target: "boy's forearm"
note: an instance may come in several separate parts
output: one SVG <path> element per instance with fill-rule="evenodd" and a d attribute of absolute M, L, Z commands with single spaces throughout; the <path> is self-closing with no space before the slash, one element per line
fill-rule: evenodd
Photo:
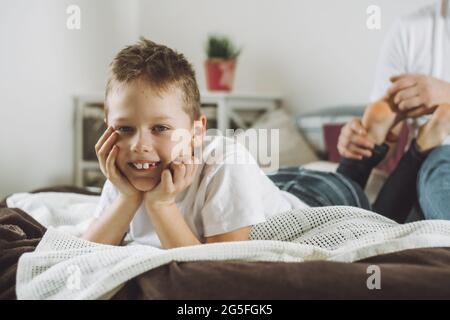
<path fill-rule="evenodd" d="M 167 206 L 162 206 L 148 207 L 147 212 L 154 226 L 163 247 L 167 249 L 185 246 L 196 245 L 201 243 L 186 223 L 180 211 L 175 204 Z"/>
<path fill-rule="evenodd" d="M 124 236 L 128 229 L 130 223 L 134 216 L 134 215 L 140 204 L 140 200 L 136 199 L 126 198 L 120 195 L 111 205 L 104 214 L 103 214 L 93 222 L 83 236 L 83 239 L 94 242 L 99 243 L 113 245 L 120 245 Z"/>

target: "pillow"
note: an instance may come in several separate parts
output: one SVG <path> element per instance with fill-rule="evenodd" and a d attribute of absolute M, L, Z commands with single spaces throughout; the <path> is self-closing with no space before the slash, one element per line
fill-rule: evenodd
<path fill-rule="evenodd" d="M 337 124 L 334 123 L 330 124 L 323 124 L 323 133 L 326 155 L 327 153 L 327 160 L 333 162 L 340 162 L 341 157 L 338 151 L 337 146 L 340 132 L 345 123 L 339 123 Z"/>
<path fill-rule="evenodd" d="M 266 113 L 262 116 L 252 125 L 251 129 L 279 129 L 279 167 L 288 166 L 297 166 L 318 160 L 318 159 L 314 151 L 299 133 L 295 125 L 295 118 L 282 109 L 276 109 Z"/>
<path fill-rule="evenodd" d="M 322 160 L 327 159 L 327 152 L 325 144 L 324 134 L 323 128 L 324 124 L 340 124 L 345 123 L 356 117 L 362 117 L 365 107 L 366 106 L 340 106 L 322 109 L 318 111 L 297 115 L 296 120 L 296 124 L 298 129 L 307 142 Z"/>

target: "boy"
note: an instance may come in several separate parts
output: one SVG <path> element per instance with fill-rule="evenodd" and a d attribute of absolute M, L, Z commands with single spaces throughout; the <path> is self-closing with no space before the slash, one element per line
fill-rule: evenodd
<path fill-rule="evenodd" d="M 101 169 L 107 178 L 95 216 L 96 218 L 84 235 L 84 239 L 105 244 L 120 245 L 128 230 L 133 241 L 158 247 L 169 248 L 222 241 L 248 240 L 251 226 L 264 221 L 275 214 L 295 208 L 307 207 L 305 203 L 290 193 L 278 189 L 274 184 L 259 168 L 245 148 L 222 137 L 218 137 L 205 141 L 206 117 L 200 113 L 200 97 L 193 69 L 184 56 L 168 48 L 142 38 L 139 43 L 125 48 L 112 60 L 105 98 L 105 118 L 108 128 L 95 146 Z M 190 133 L 181 146 L 174 137 L 181 131 Z M 200 163 L 193 156 L 194 148 L 203 148 Z M 221 157 L 217 157 L 217 151 L 226 146 Z M 199 124 L 199 132 L 194 132 L 194 122 Z M 238 159 L 252 159 L 243 162 Z"/>

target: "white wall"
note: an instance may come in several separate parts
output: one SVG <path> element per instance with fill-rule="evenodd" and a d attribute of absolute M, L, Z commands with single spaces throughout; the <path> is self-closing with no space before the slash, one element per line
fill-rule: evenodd
<path fill-rule="evenodd" d="M 296 0 L 187 0 L 140 0 L 140 32 L 147 37 L 176 48 L 187 55 L 193 62 L 198 72 L 198 79 L 201 86 L 205 87 L 203 63 L 205 57 L 203 45 L 209 32 L 222 32 L 230 35 L 244 47 L 239 62 L 236 78 L 236 90 L 253 91 L 278 91 L 285 96 L 285 106 L 296 112 L 341 104 L 358 104 L 367 102 L 373 81 L 375 65 L 381 42 L 394 18 L 426 4 L 433 3 L 434 0 Z M 380 31 L 371 31 L 366 28 L 367 8 L 371 4 L 381 6 L 382 27 Z"/>
<path fill-rule="evenodd" d="M 72 95 L 76 93 L 104 89 L 107 66 L 117 50 L 137 37 L 136 8 L 137 1 L 103 0 L 88 1 L 44 0 L 0 0 L 0 198 L 12 192 L 23 192 L 34 188 L 58 184 L 71 184 L 73 175 L 73 108 Z M 66 28 L 66 9 L 69 4 L 78 4 L 81 9 L 81 30 L 71 31 Z"/>

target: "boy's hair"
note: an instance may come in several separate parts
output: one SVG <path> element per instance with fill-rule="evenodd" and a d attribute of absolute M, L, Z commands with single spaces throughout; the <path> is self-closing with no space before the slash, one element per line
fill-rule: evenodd
<path fill-rule="evenodd" d="M 154 88 L 162 92 L 174 88 L 178 88 L 182 91 L 185 111 L 191 118 L 191 120 L 198 120 L 201 114 L 200 109 L 200 95 L 195 76 L 195 72 L 192 66 L 183 55 L 163 45 L 157 44 L 145 38 L 141 37 L 139 42 L 133 45 L 125 47 L 115 57 L 110 65 L 110 73 L 106 88 L 105 99 L 105 112 L 107 115 L 107 102 L 108 96 L 115 85 L 126 84 L 136 80 L 142 80 L 146 82 Z"/>

